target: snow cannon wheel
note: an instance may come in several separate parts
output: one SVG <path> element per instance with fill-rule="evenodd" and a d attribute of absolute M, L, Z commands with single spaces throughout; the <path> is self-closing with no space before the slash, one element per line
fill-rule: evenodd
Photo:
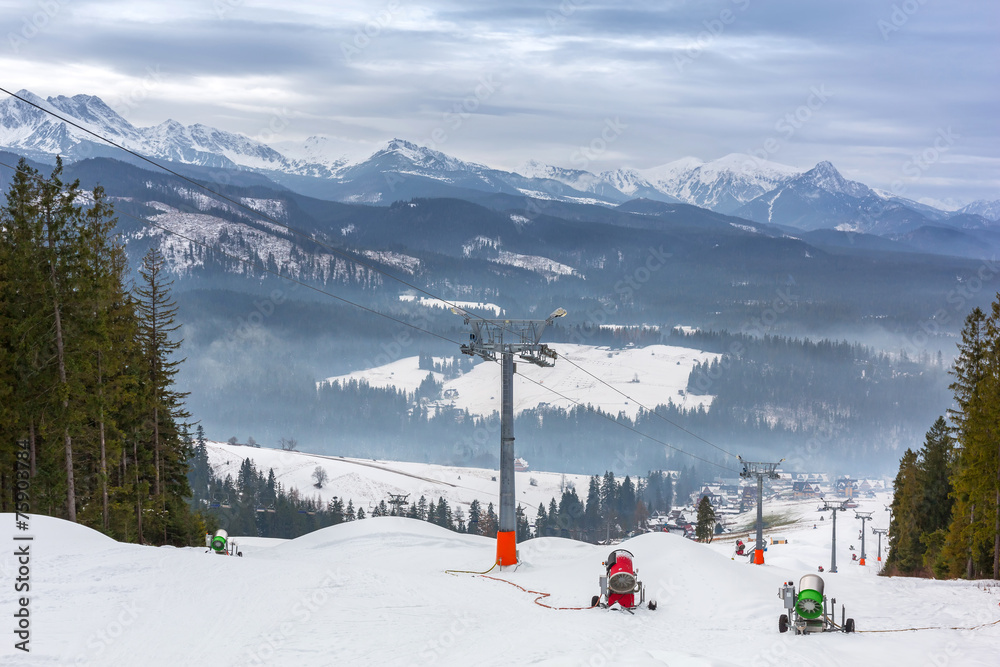
<path fill-rule="evenodd" d="M 655 611 L 657 608 L 657 604 L 655 600 L 650 600 L 647 605 L 647 608 L 651 611 Z"/>
<path fill-rule="evenodd" d="M 596 595 L 592 597 L 591 605 L 591 609 L 598 606 L 600 601 L 600 595 Z"/>
<path fill-rule="evenodd" d="M 855 633 L 855 620 L 852 618 L 847 618 L 845 624 L 844 631 L 847 633 Z"/>
<path fill-rule="evenodd" d="M 778 625 L 779 633 L 784 633 L 788 631 L 789 627 L 789 619 L 787 615 L 783 614 L 779 617 Z"/>

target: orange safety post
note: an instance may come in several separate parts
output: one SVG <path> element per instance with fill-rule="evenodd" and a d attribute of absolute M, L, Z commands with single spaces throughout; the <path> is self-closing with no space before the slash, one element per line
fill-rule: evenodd
<path fill-rule="evenodd" d="M 754 563 L 760 565 L 764 564 L 764 549 L 755 549 Z"/>
<path fill-rule="evenodd" d="M 517 565 L 516 540 L 516 531 L 497 532 L 497 556 L 496 563 L 502 566 Z"/>

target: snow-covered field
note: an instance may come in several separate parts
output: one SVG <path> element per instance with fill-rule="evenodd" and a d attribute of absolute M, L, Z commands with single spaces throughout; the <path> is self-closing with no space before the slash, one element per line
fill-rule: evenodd
<path fill-rule="evenodd" d="M 623 412 L 634 418 L 642 404 L 650 408 L 670 401 L 686 408 L 709 407 L 713 397 L 689 395 L 686 391 L 688 378 L 695 362 L 713 361 L 720 355 L 687 348 L 663 345 L 619 349 L 575 344 L 552 345 L 560 357 L 552 368 L 537 367 L 529 363 L 518 363 L 514 391 L 514 408 L 517 413 L 543 404 L 570 409 L 575 405 L 555 392 L 585 405 L 589 403 L 613 414 Z M 446 382 L 440 373 L 434 374 L 436 380 L 444 383 L 444 400 L 474 414 L 487 415 L 500 410 L 500 381 L 499 366 L 488 363 L 478 363 L 471 372 Z M 429 371 L 420 369 L 415 355 L 378 367 L 327 378 L 328 383 L 363 379 L 373 386 L 392 386 L 409 391 L 415 391 Z M 588 373 L 611 385 L 614 389 L 598 381 Z"/>
<path fill-rule="evenodd" d="M 496 554 L 493 539 L 455 534 L 425 522 L 391 517 L 341 524 L 291 541 L 242 539 L 243 558 L 216 556 L 200 548 L 159 548 L 120 544 L 91 530 L 56 519 L 31 517 L 30 655 L 15 650 L 10 625 L 0 651 L 0 665 L 379 665 L 633 665 L 708 666 L 807 665 L 837 667 L 860 665 L 996 665 L 1000 625 L 962 630 L 1000 619 L 998 590 L 975 583 L 877 578 L 874 555 L 868 568 L 851 563 L 846 539 L 839 574 L 824 574 L 827 594 L 845 604 L 859 631 L 802 637 L 777 633 L 777 617 L 784 611 L 776 592 L 782 581 L 795 580 L 829 561 L 828 524 L 812 530 L 815 503 L 804 501 L 799 524 L 782 530 L 790 544 L 770 546 L 764 567 L 730 559 L 732 541 L 702 545 L 672 534 L 645 534 L 621 545 L 634 553 L 640 577 L 659 604 L 657 611 L 552 610 L 533 603 L 538 596 L 504 582 L 551 595 L 543 601 L 554 607 L 585 607 L 596 593 L 608 548 L 553 538 L 534 539 L 520 545 L 521 565 L 490 573 L 503 581 L 444 570 L 486 570 Z M 4 548 L 0 565 L 5 583 L 0 594 L 0 612 L 10 622 L 16 604 L 11 583 L 17 570 L 12 548 Z M 13 545 L 14 515 L 0 513 L 0 538 Z M 837 533 L 855 536 L 859 522 L 842 516 Z M 939 628 L 899 632 L 908 628 Z"/>
<path fill-rule="evenodd" d="M 207 446 L 209 462 L 218 477 L 224 479 L 228 473 L 236 480 L 242 460 L 249 458 L 254 461 L 255 467 L 266 475 L 269 468 L 274 470 L 276 480 L 287 490 L 297 488 L 303 498 L 318 498 L 325 504 L 335 496 L 353 501 L 356 508 L 364 508 L 367 514 L 380 501 L 388 499 L 388 494 L 410 494 L 409 501 L 416 502 L 422 495 L 430 502 L 443 497 L 453 509 L 461 507 L 466 517 L 471 500 L 478 499 L 485 510 L 490 501 L 498 508 L 499 497 L 498 470 L 445 466 L 429 464 L 361 459 L 283 451 L 278 449 L 256 448 L 209 442 Z M 582 500 L 586 500 L 589 478 L 585 475 L 530 471 L 514 473 L 517 502 L 524 506 L 526 516 L 533 523 L 539 503 L 547 505 L 552 498 L 561 499 L 563 484 L 573 484 Z M 322 467 L 329 477 L 322 489 L 315 488 L 312 475 L 317 466 Z M 499 433 L 490 436 L 499 441 Z"/>

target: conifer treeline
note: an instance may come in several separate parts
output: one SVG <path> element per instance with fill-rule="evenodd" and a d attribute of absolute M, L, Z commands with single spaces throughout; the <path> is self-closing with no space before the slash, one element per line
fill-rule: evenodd
<path fill-rule="evenodd" d="M 999 293 L 988 315 L 977 307 L 967 316 L 952 373 L 954 381 L 951 385 L 957 407 L 949 412 L 951 427 L 940 416 L 928 433 L 924 447 L 917 454 L 908 449 L 903 455 L 895 482 L 887 573 L 941 577 L 1000 578 L 1000 406 L 1000 297 Z"/>
<path fill-rule="evenodd" d="M 114 233 L 115 214 L 101 187 L 81 192 L 78 182 L 63 184 L 61 160 L 47 179 L 21 160 L 0 214 L 0 509 L 12 512 L 16 495 L 15 472 L 18 453 L 29 460 L 28 504 L 31 513 L 52 515 L 80 522 L 122 541 L 185 544 L 201 538 L 202 527 L 185 502 L 191 491 L 187 479 L 188 447 L 183 436 L 183 395 L 173 390 L 173 377 L 177 370 L 174 311 L 160 253 L 152 249 L 144 259 L 135 288 L 122 242 Z"/>
<path fill-rule="evenodd" d="M 645 480 L 640 478 L 635 483 L 628 475 L 620 483 L 609 470 L 602 476 L 592 476 L 589 481 L 586 503 L 583 503 L 572 486 L 565 488 L 558 503 L 552 498 L 547 509 L 539 503 L 534 536 L 550 536 L 565 537 L 594 543 L 626 536 L 635 531 L 645 531 L 647 520 L 652 513 L 670 511 L 675 495 L 675 486 L 671 477 L 662 471 L 651 471 Z M 678 481 L 676 498 L 682 499 L 692 490 L 693 470 L 686 469 Z"/>

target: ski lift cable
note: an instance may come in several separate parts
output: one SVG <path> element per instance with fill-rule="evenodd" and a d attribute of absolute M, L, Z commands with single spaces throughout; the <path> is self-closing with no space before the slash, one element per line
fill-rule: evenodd
<path fill-rule="evenodd" d="M 348 252 L 330 245 L 313 235 L 298 229 L 242 202 L 227 196 L 196 180 L 186 176 L 160 163 L 106 137 L 70 119 L 1 87 L 0 91 L 92 136 L 109 145 L 125 152 L 208 193 L 217 198 L 241 209 L 250 214 L 319 246 L 326 250 L 358 265 L 364 267 L 445 304 L 451 308 L 461 310 L 470 316 L 484 322 L 488 321 L 483 316 L 460 309 L 456 303 L 438 296 L 429 291 L 391 273 Z M 493 323 L 503 330 L 513 332 L 510 328 L 502 324 Z"/>
<path fill-rule="evenodd" d="M 458 308 L 457 304 L 452 302 L 359 258 L 353 254 L 332 246 L 310 234 L 281 221 L 263 211 L 258 210 L 238 200 L 223 194 L 196 180 L 186 176 L 164 165 L 106 137 L 72 120 L 16 94 L 0 86 L 0 91 L 96 138 L 190 184 L 228 203 L 300 237 L 318 245 L 326 250 L 419 292 L 452 308 Z M 675 424 L 679 428 L 730 456 L 736 456 Z M 474 318 L 486 322 L 486 318 L 475 313 L 469 313 L 463 309 L 462 311 Z M 498 323 L 498 327 L 511 332 L 508 327 Z M 342 301 L 347 301 L 335 296 Z"/>
<path fill-rule="evenodd" d="M 653 410 L 634 398 L 578 364 L 564 354 L 560 353 L 558 358 L 569 363 L 577 369 L 628 399 L 662 420 L 698 440 L 735 459 L 737 455 L 715 444 Z"/>
<path fill-rule="evenodd" d="M 235 261 L 252 266 L 275 276 L 352 306 L 356 307 L 369 313 L 383 317 L 397 323 L 456 345 L 460 343 L 445 336 L 428 330 L 400 319 L 350 300 L 290 276 L 283 275 L 278 271 L 267 267 L 263 262 L 239 256 L 224 250 L 217 249 L 213 251 Z M 127 217 L 207 249 L 212 249 L 206 242 L 198 240 L 140 216 L 116 210 L 114 215 Z M 51 184 L 50 180 L 39 175 L 33 178 L 41 182 Z M 0 166 L 8 167 L 16 172 L 17 168 L 0 160 Z"/>
<path fill-rule="evenodd" d="M 696 455 L 647 434 L 633 427 L 618 421 L 612 416 L 602 412 L 596 411 L 591 405 L 582 403 L 521 373 L 515 376 L 521 378 L 549 391 L 566 400 L 580 407 L 588 410 L 608 420 L 641 436 L 668 448 L 691 457 L 698 460 L 731 472 L 737 473 L 738 471 L 725 465 Z"/>
<path fill-rule="evenodd" d="M 258 260 L 248 259 L 223 250 L 215 251 L 231 259 L 254 267 L 288 281 L 362 310 L 456 345 L 460 343 L 442 335 L 360 304 L 281 273 L 268 267 Z M 726 470 L 736 471 L 723 465 L 695 455 L 646 434 L 633 427 L 626 425 L 603 413 L 597 412 L 610 421 L 637 434 L 683 454 Z M 161 230 L 169 234 L 208 249 L 208 244 L 142 217 L 122 211 L 116 211 L 115 214 L 129 218 L 141 223 Z M 519 376 L 579 406 L 593 411 L 592 406 L 587 406 L 545 385 L 523 375 Z M 36 174 L 33 179 L 40 182 L 52 184 L 51 180 Z M 0 165 L 11 169 L 16 173 L 19 169 L 1 160 Z M 500 360 L 494 360 L 495 364 L 501 364 Z"/>
<path fill-rule="evenodd" d="M 106 137 L 72 120 L 16 94 L 0 86 L 0 91 L 96 138 L 192 185 L 271 224 L 278 226 L 289 232 L 321 247 L 328 251 L 356 264 L 364 267 L 443 303 L 452 308 L 459 308 L 456 304 L 368 262 L 351 253 L 335 247 L 308 233 L 279 220 L 240 201 L 223 194 L 200 182 L 184 175 L 164 165 Z M 482 316 L 470 313 L 473 317 L 486 321 Z"/>

